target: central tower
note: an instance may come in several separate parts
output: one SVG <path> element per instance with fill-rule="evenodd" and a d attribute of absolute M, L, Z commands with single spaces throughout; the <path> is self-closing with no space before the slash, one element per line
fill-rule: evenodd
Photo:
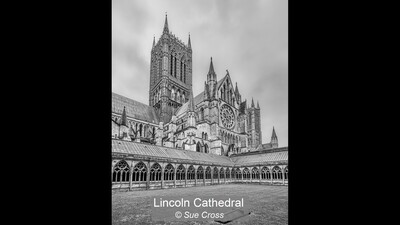
<path fill-rule="evenodd" d="M 155 108 L 162 122 L 166 123 L 170 121 L 172 116 L 176 110 L 178 108 L 188 101 L 190 92 L 192 88 L 192 51 L 191 46 L 190 35 L 189 33 L 188 45 L 185 44 L 169 31 L 168 25 L 167 14 L 165 17 L 165 22 L 162 35 L 156 43 L 154 37 L 151 53 L 150 74 L 149 105 Z"/>

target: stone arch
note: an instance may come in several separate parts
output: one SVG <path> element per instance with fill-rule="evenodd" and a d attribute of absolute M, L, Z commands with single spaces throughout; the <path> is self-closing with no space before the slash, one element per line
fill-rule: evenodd
<path fill-rule="evenodd" d="M 252 179 L 260 179 L 260 175 L 259 171 L 257 167 L 253 167 L 251 172 L 252 174 L 251 173 Z"/>
<path fill-rule="evenodd" d="M 214 167 L 213 172 L 213 179 L 218 179 L 219 171 L 217 167 Z"/>
<path fill-rule="evenodd" d="M 237 179 L 242 179 L 242 173 L 240 169 L 238 168 L 236 168 L 235 173 L 236 180 Z"/>
<path fill-rule="evenodd" d="M 209 153 L 209 149 L 207 144 L 204 144 L 204 151 L 205 153 Z"/>
<path fill-rule="evenodd" d="M 161 179 L 161 167 L 158 163 L 154 163 L 151 168 L 150 171 L 150 181 L 160 181 Z"/>
<path fill-rule="evenodd" d="M 285 175 L 284 179 L 287 180 L 288 180 L 288 167 L 287 165 L 284 171 L 284 175 Z"/>
<path fill-rule="evenodd" d="M 221 172 L 219 174 L 221 179 L 224 178 L 225 178 L 225 171 L 223 167 L 222 166 L 219 172 Z"/>
<path fill-rule="evenodd" d="M 170 163 L 165 167 L 164 172 L 164 180 L 174 180 L 174 174 L 175 170 L 173 166 Z"/>
<path fill-rule="evenodd" d="M 246 166 L 243 170 L 243 179 L 247 179 L 246 180 L 250 179 L 250 171 Z"/>
<path fill-rule="evenodd" d="M 176 174 L 176 180 L 185 180 L 186 176 L 185 177 L 186 172 L 186 168 L 181 164 L 180 164 L 177 169 Z"/>
<path fill-rule="evenodd" d="M 196 174 L 197 172 L 197 179 L 203 179 L 204 177 L 204 173 L 203 175 L 204 171 L 204 170 L 202 166 L 199 166 L 197 169 Z"/>
<path fill-rule="evenodd" d="M 196 152 L 201 152 L 201 147 L 200 142 L 197 142 L 196 147 Z"/>
<path fill-rule="evenodd" d="M 211 179 L 211 168 L 212 167 L 208 166 L 205 171 L 205 175 L 206 175 L 205 179 Z"/>
<path fill-rule="evenodd" d="M 231 174 L 230 171 L 229 166 L 228 168 L 226 168 L 225 172 L 225 176 L 228 180 L 229 179 Z"/>
<path fill-rule="evenodd" d="M 277 179 L 281 180 L 282 178 L 281 168 L 278 166 L 274 166 L 272 170 L 272 178 L 273 180 L 277 180 Z"/>
<path fill-rule="evenodd" d="M 115 165 L 113 171 L 112 182 L 129 182 L 130 168 L 128 164 L 125 160 L 121 160 Z"/>
<path fill-rule="evenodd" d="M 192 180 L 195 179 L 195 169 L 193 165 L 190 165 L 188 168 L 187 174 L 187 178 L 188 180 Z"/>
<path fill-rule="evenodd" d="M 269 179 L 267 180 L 271 179 L 271 175 L 270 171 L 268 167 L 264 166 L 262 169 L 261 174 L 262 177 L 260 178 L 265 179 Z"/>
<path fill-rule="evenodd" d="M 147 179 L 147 166 L 142 162 L 140 162 L 136 164 L 133 169 L 132 180 L 133 181 L 146 181 Z"/>

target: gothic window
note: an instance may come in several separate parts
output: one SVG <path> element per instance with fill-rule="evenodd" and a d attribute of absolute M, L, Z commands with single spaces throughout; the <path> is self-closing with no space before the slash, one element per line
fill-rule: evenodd
<path fill-rule="evenodd" d="M 242 179 L 242 173 L 238 167 L 236 170 L 236 179 L 240 179 L 238 180 Z"/>
<path fill-rule="evenodd" d="M 168 164 L 165 169 L 164 172 L 164 180 L 174 180 L 174 167 L 170 164 Z"/>
<path fill-rule="evenodd" d="M 150 172 L 150 181 L 157 181 L 161 180 L 161 166 L 157 163 L 156 163 L 151 167 Z"/>
<path fill-rule="evenodd" d="M 139 130 L 140 137 L 142 137 L 142 133 L 143 125 L 141 124 L 140 123 Z"/>
<path fill-rule="evenodd" d="M 211 179 L 211 169 L 209 165 L 206 169 L 205 174 L 206 175 L 205 179 Z"/>
<path fill-rule="evenodd" d="M 199 121 L 203 121 L 204 119 L 204 110 L 202 107 L 200 110 Z"/>
<path fill-rule="evenodd" d="M 233 178 L 234 180 L 235 176 L 235 170 L 233 167 L 231 170 L 231 178 Z"/>
<path fill-rule="evenodd" d="M 263 176 L 260 178 L 264 179 L 268 179 L 269 180 L 271 175 L 269 169 L 267 167 L 263 167 L 262 170 L 261 175 Z"/>
<path fill-rule="evenodd" d="M 288 165 L 285 169 L 285 178 L 283 179 L 288 180 Z"/>
<path fill-rule="evenodd" d="M 122 160 L 123 161 L 119 161 L 114 167 L 113 173 L 112 182 L 127 182 L 129 181 L 129 177 L 130 169 L 126 161 Z"/>
<path fill-rule="evenodd" d="M 176 174 L 177 178 L 176 176 L 176 180 L 185 180 L 185 168 L 182 164 L 178 166 Z"/>
<path fill-rule="evenodd" d="M 225 175 L 227 179 L 229 179 L 231 174 L 229 168 L 227 168 L 225 172 Z"/>
<path fill-rule="evenodd" d="M 260 175 L 258 169 L 255 167 L 253 167 L 252 172 L 252 179 L 259 179 L 260 177 Z"/>
<path fill-rule="evenodd" d="M 282 179 L 282 175 L 281 170 L 278 166 L 275 166 L 272 170 L 272 179 L 276 180 L 277 179 Z"/>
<path fill-rule="evenodd" d="M 218 179 L 218 171 L 217 167 L 214 167 L 213 174 L 213 179 Z"/>
<path fill-rule="evenodd" d="M 196 146 L 196 150 L 197 152 L 201 152 L 201 149 L 200 142 L 197 142 Z"/>
<path fill-rule="evenodd" d="M 208 153 L 209 153 L 209 149 L 207 144 L 204 145 L 204 149 L 205 151 L 203 152 Z"/>
<path fill-rule="evenodd" d="M 231 129 L 234 127 L 235 116 L 233 110 L 227 105 L 225 104 L 221 106 L 220 111 L 220 115 L 222 123 L 226 128 Z"/>
<path fill-rule="evenodd" d="M 170 60 L 170 74 L 172 77 L 173 73 L 173 56 L 171 53 Z"/>
<path fill-rule="evenodd" d="M 175 56 L 174 58 L 174 76 L 176 79 L 177 75 L 177 69 L 176 71 L 177 60 Z"/>
<path fill-rule="evenodd" d="M 250 172 L 248 168 L 247 167 L 243 169 L 243 179 L 250 179 Z"/>
<path fill-rule="evenodd" d="M 225 172 L 223 168 L 221 168 L 220 171 L 220 179 L 223 179 L 225 176 Z"/>
<path fill-rule="evenodd" d="M 187 73 L 186 70 L 187 72 L 186 65 L 184 62 L 183 67 L 183 83 L 187 84 L 186 83 L 186 77 Z"/>
<path fill-rule="evenodd" d="M 183 70 L 182 72 L 183 67 L 183 63 L 181 60 L 180 65 L 180 79 L 182 82 L 183 72 L 182 74 Z"/>
<path fill-rule="evenodd" d="M 192 165 L 190 166 L 189 167 L 187 173 L 187 178 L 188 180 L 192 180 L 195 179 L 195 169 L 193 165 Z"/>
<path fill-rule="evenodd" d="M 133 181 L 146 181 L 147 179 L 147 169 L 146 165 L 142 162 L 140 162 L 136 164 L 136 165 L 133 169 Z"/>
<path fill-rule="evenodd" d="M 204 175 L 203 173 L 204 171 L 202 167 L 203 166 L 199 166 L 197 170 L 197 179 L 202 179 L 204 178 L 203 174 Z"/>

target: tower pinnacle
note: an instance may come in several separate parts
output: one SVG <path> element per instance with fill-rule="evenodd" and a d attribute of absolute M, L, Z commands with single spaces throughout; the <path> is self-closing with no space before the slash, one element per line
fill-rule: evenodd
<path fill-rule="evenodd" d="M 188 46 L 189 49 L 191 49 L 191 44 L 190 33 L 189 33 Z"/>
<path fill-rule="evenodd" d="M 165 18 L 165 22 L 164 26 L 163 33 L 169 33 L 168 22 L 167 18 L 167 14 L 166 12 Z"/>

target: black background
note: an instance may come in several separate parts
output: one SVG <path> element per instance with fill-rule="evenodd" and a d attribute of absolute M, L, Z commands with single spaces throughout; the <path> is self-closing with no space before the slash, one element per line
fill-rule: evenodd
<path fill-rule="evenodd" d="M 4 148 L 4 186 L 15 192 L 9 196 L 13 204 L 7 209 L 16 214 L 13 220 L 25 219 L 29 222 L 79 224 L 111 224 L 110 146 L 111 78 L 111 1 L 87 3 L 79 2 L 46 3 L 30 5 L 25 4 L 9 17 L 13 24 L 6 23 L 7 28 L 5 46 L 11 48 L 4 65 L 12 70 L 3 74 L 4 98 L 6 141 L 11 147 Z M 368 208 L 377 197 L 375 192 L 363 193 L 369 186 L 378 184 L 383 181 L 377 177 L 389 171 L 384 161 L 377 161 L 376 154 L 383 154 L 384 139 L 389 139 L 387 132 L 372 118 L 383 117 L 370 113 L 377 108 L 382 109 L 382 99 L 377 97 L 379 88 L 386 79 L 371 79 L 365 74 L 378 71 L 373 65 L 378 61 L 368 59 L 373 47 L 363 41 L 368 36 L 357 32 L 372 28 L 373 22 L 362 15 L 353 17 L 355 12 L 363 11 L 360 7 L 317 2 L 289 1 L 289 160 L 291 177 L 289 191 L 289 224 L 327 224 L 359 223 L 361 219 L 371 219 L 361 206 Z M 379 68 L 379 76 L 385 76 Z M 375 155 L 370 154 L 371 147 Z M 372 207 L 376 210 L 382 207 Z"/>

